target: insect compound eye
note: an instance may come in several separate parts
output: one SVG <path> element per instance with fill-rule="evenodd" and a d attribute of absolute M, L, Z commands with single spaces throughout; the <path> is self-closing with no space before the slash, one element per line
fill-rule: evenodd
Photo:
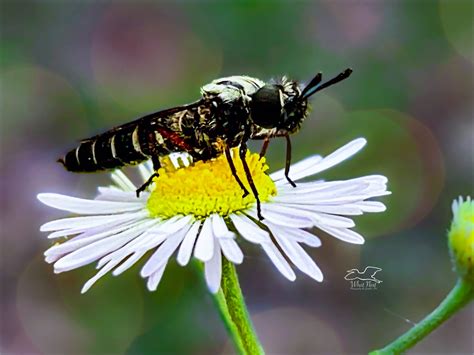
<path fill-rule="evenodd" d="M 265 128 L 273 128 L 278 126 L 283 118 L 281 116 L 282 110 L 279 87 L 275 85 L 265 85 L 252 95 L 251 110 L 252 120 L 258 125 Z"/>

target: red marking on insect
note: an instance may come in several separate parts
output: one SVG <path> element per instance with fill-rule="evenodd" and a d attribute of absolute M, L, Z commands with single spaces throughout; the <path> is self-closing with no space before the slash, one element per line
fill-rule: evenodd
<path fill-rule="evenodd" d="M 188 151 L 192 150 L 192 147 L 187 143 L 184 140 L 178 133 L 177 133 L 163 128 L 159 128 L 158 131 L 162 136 L 165 139 L 171 141 L 172 144 L 184 150 L 184 151 Z"/>

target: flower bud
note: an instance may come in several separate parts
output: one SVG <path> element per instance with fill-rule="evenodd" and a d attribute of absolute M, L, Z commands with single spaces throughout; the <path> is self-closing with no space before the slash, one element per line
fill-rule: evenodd
<path fill-rule="evenodd" d="M 454 200 L 452 205 L 453 217 L 448 236 L 448 243 L 452 260 L 457 273 L 463 278 L 471 283 L 474 283 L 474 200 L 473 202 L 469 196 L 465 201 L 460 197 L 456 200 Z"/>

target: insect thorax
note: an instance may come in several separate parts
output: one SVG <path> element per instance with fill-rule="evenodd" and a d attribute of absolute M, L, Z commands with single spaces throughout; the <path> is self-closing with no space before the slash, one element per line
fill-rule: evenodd
<path fill-rule="evenodd" d="M 251 138 L 258 138 L 262 136 L 274 136 L 292 134 L 298 131 L 309 111 L 307 100 L 299 100 L 301 89 L 296 81 L 292 81 L 284 77 L 278 80 L 271 81 L 267 84 L 259 79 L 243 76 L 232 76 L 215 80 L 209 84 L 205 85 L 201 90 L 204 99 L 212 101 L 215 108 L 222 107 L 217 110 L 216 121 L 221 123 L 224 129 L 222 138 L 231 146 L 237 145 L 245 128 L 251 132 Z M 277 113 L 274 112 L 270 114 L 277 117 L 269 117 L 271 127 L 263 127 L 258 124 L 252 110 L 252 97 L 260 90 L 272 85 L 277 89 L 280 108 Z M 279 122 L 280 117 L 284 118 Z"/>
<path fill-rule="evenodd" d="M 222 151 L 223 142 L 230 147 L 234 147 L 239 144 L 246 129 L 251 129 L 250 110 L 251 95 L 265 84 L 264 82 L 254 78 L 243 76 L 232 76 L 215 80 L 201 88 L 201 93 L 206 106 L 209 107 L 210 113 L 208 117 L 202 117 L 200 126 L 196 127 L 201 136 L 201 142 L 213 147 L 213 155 L 219 155 Z"/>

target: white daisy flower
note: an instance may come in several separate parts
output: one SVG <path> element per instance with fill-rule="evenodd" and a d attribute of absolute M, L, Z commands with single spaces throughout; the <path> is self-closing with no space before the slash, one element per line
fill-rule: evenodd
<path fill-rule="evenodd" d="M 364 244 L 364 237 L 350 229 L 356 225 L 349 216 L 360 215 L 366 212 L 381 212 L 385 210 L 384 204 L 369 199 L 388 194 L 386 176 L 372 175 L 347 180 L 299 182 L 295 188 L 288 183 L 282 170 L 266 175 L 268 167 L 258 154 L 248 154 L 247 158 L 262 204 L 263 221 L 258 220 L 253 196 L 242 197 L 242 191 L 234 179 L 224 156 L 211 161 L 191 163 L 189 158 L 173 155 L 165 159 L 154 184 L 137 199 L 135 192 L 137 188 L 121 171 L 114 171 L 111 175 L 114 185 L 98 188 L 98 196 L 92 200 L 51 193 L 38 194 L 38 200 L 51 207 L 70 212 L 77 216 L 51 221 L 41 226 L 41 231 L 51 232 L 48 237 L 54 239 L 68 237 L 66 241 L 56 243 L 45 252 L 46 262 L 54 264 L 55 273 L 65 272 L 98 261 L 98 273 L 82 287 L 83 294 L 100 278 L 111 271 L 113 275 L 121 274 L 152 250 L 141 270 L 141 275 L 147 279 L 147 286 L 150 291 L 156 290 L 170 258 L 175 254 L 179 264 L 185 267 L 193 256 L 204 263 L 205 279 L 211 292 L 216 293 L 220 287 L 222 258 L 239 265 L 245 258 L 238 242 L 243 240 L 260 245 L 280 273 L 292 282 L 296 277 L 294 271 L 288 260 L 301 271 L 317 281 L 323 281 L 323 273 L 301 246 L 318 247 L 322 244 L 319 238 L 306 230 L 315 227 L 345 242 L 357 244 Z M 358 138 L 325 157 L 314 155 L 291 166 L 290 173 L 292 180 L 297 181 L 324 171 L 354 155 L 366 144 L 366 139 Z M 152 173 L 150 166 L 143 164 L 138 167 L 145 182 Z M 234 159 L 239 176 L 245 176 L 240 159 Z"/>

